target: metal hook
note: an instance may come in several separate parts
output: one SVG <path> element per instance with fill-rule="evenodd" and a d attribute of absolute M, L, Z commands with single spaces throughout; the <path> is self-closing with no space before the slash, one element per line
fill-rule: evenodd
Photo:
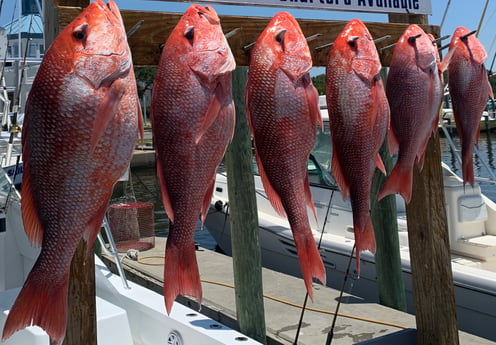
<path fill-rule="evenodd" d="M 228 39 L 237 34 L 238 34 L 241 29 L 242 28 L 236 28 L 234 29 L 229 32 L 225 34 L 225 38 Z"/>
<path fill-rule="evenodd" d="M 373 40 L 374 44 L 376 44 L 386 40 L 392 37 L 390 35 L 386 35 L 379 38 Z M 316 51 L 320 51 L 326 48 L 330 47 L 335 43 L 329 43 L 315 48 Z"/>
<path fill-rule="evenodd" d="M 144 20 L 141 20 L 136 23 L 136 24 L 132 26 L 126 34 L 128 38 L 132 36 L 142 25 L 144 22 Z"/>

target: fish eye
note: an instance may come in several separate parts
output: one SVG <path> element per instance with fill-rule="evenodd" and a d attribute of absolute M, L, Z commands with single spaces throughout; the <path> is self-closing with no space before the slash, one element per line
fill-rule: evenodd
<path fill-rule="evenodd" d="M 275 37 L 275 39 L 278 43 L 282 43 L 283 42 L 286 31 L 287 30 L 283 29 L 279 31 L 278 31 Z"/>
<path fill-rule="evenodd" d="M 357 36 L 354 36 L 350 37 L 350 38 L 347 43 L 348 43 L 348 45 L 352 48 L 356 48 L 357 46 L 357 41 L 359 37 Z"/>
<path fill-rule="evenodd" d="M 194 36 L 194 26 L 190 26 L 188 27 L 187 27 L 184 33 L 185 38 L 189 40 L 189 41 L 193 40 Z"/>
<path fill-rule="evenodd" d="M 85 39 L 87 35 L 88 24 L 85 23 L 75 28 L 72 34 L 75 39 L 79 41 L 81 41 Z"/>
<path fill-rule="evenodd" d="M 408 43 L 411 45 L 415 45 L 416 39 L 422 36 L 421 34 L 418 34 L 414 36 L 410 36 L 408 39 Z"/>

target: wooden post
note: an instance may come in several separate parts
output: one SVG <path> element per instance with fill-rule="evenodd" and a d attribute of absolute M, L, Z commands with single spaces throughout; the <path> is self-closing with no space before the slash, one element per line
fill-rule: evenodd
<path fill-rule="evenodd" d="M 371 212 L 376 242 L 376 252 L 375 257 L 377 281 L 379 292 L 379 302 L 384 305 L 402 311 L 406 311 L 406 303 L 404 283 L 403 279 L 399 246 L 396 204 L 396 195 L 390 195 L 377 202 L 379 192 L 387 178 L 377 168 L 373 177 L 371 196 Z M 388 174 L 391 172 L 393 165 L 392 160 L 387 149 L 386 141 L 384 142 L 380 150 L 380 154 Z"/>
<path fill-rule="evenodd" d="M 459 344 L 454 293 L 449 244 L 449 236 L 444 198 L 443 182 L 439 136 L 436 132 L 430 139 L 426 150 L 423 170 L 419 174 L 418 167 L 414 166 L 413 186 L 411 202 L 407 206 L 408 231 L 412 277 L 414 300 L 416 315 L 418 344 L 455 345 Z M 389 15 L 389 21 L 403 21 L 407 19 L 410 23 L 427 24 L 427 16 L 421 15 L 410 16 L 400 15 Z"/>
<path fill-rule="evenodd" d="M 244 93 L 247 77 L 247 67 L 238 67 L 233 74 L 233 95 L 236 108 L 236 126 L 234 138 L 226 153 L 226 165 L 227 169 L 230 221 L 235 288 L 237 316 L 241 333 L 266 344 L 266 335 L 264 313 L 260 247 L 259 240 L 258 215 L 257 211 L 254 181 L 252 170 L 252 154 L 251 137 L 247 123 L 244 100 Z"/>
<path fill-rule="evenodd" d="M 87 245 L 82 239 L 71 262 L 71 269 L 69 285 L 68 308 L 68 320 L 66 334 L 64 341 L 64 345 L 77 345 L 81 344 L 90 345 L 97 345 L 97 328 L 96 305 L 95 268 L 94 256 L 91 250 L 87 257 L 86 252 Z"/>
<path fill-rule="evenodd" d="M 64 341 L 64 345 L 77 345 L 82 344 L 93 345 L 97 345 L 96 291 L 95 284 L 95 266 L 94 257 L 92 253 L 87 256 L 86 244 L 82 239 L 78 246 L 71 262 L 68 301 L 68 320 L 66 333 Z M 58 34 L 60 30 L 58 18 L 58 6 L 79 6 L 84 8 L 89 5 L 89 0 L 45 0 L 44 5 L 44 19 L 45 46 L 47 47 L 51 44 Z"/>

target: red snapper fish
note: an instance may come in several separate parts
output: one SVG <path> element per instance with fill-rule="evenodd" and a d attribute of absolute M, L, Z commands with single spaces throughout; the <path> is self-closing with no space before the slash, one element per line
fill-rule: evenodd
<path fill-rule="evenodd" d="M 72 257 L 82 238 L 90 250 L 100 228 L 114 185 L 128 168 L 137 137 L 139 127 L 143 129 L 131 56 L 121 16 L 116 4 L 110 0 L 107 6 L 102 0 L 97 0 L 90 5 L 59 34 L 47 51 L 34 81 L 27 101 L 22 140 L 24 168 L 22 192 L 22 214 L 25 230 L 32 243 L 41 246 L 41 252 L 9 313 L 3 332 L 2 340 L 8 339 L 14 332 L 30 325 L 38 325 L 46 331 L 52 340 L 59 344 L 64 340 L 67 322 L 67 301 L 69 274 Z"/>
<path fill-rule="evenodd" d="M 152 98 L 152 121 L 157 157 L 157 169 L 160 182 L 164 207 L 171 221 L 166 247 L 164 278 L 164 295 L 167 312 L 170 313 L 175 299 L 178 295 L 191 295 L 201 302 L 202 292 L 195 252 L 194 234 L 199 215 L 203 223 L 207 214 L 214 187 L 216 170 L 234 133 L 235 112 L 232 97 L 231 73 L 235 67 L 235 61 L 221 27 L 219 17 L 211 6 L 192 5 L 184 14 L 168 38 L 162 52 L 154 84 Z"/>
<path fill-rule="evenodd" d="M 431 134 L 437 131 L 438 118 L 442 100 L 443 88 L 437 51 L 431 39 L 419 26 L 412 24 L 405 31 L 398 41 L 394 49 L 386 85 L 386 92 L 391 111 L 391 126 L 388 136 L 388 144 L 391 155 L 398 153 L 398 159 L 391 173 L 379 194 L 379 200 L 389 194 L 399 193 L 408 204 L 411 200 L 414 163 L 421 170 L 423 166 L 425 151 Z"/>
<path fill-rule="evenodd" d="M 352 208 L 358 270 L 361 251 L 368 250 L 375 252 L 375 237 L 370 215 L 370 196 L 373 172 L 377 166 L 385 175 L 384 165 L 378 152 L 386 136 L 390 118 L 389 107 L 380 76 L 381 64 L 373 39 L 365 25 L 358 18 L 350 21 L 336 39 L 329 52 L 326 73 L 326 95 L 333 146 L 332 171 L 344 199 L 350 197 Z"/>
<path fill-rule="evenodd" d="M 484 64 L 487 57 L 486 51 L 475 35 L 464 27 L 458 27 L 455 31 L 450 44 L 449 51 L 442 63 L 448 66 L 448 85 L 458 134 L 460 138 L 462 147 L 462 172 L 464 184 L 468 182 L 474 187 L 473 153 L 474 145 L 477 145 L 480 131 L 480 120 L 487 101 L 488 96 L 493 97 L 491 87 L 488 81 L 488 76 Z"/>
<path fill-rule="evenodd" d="M 306 40 L 297 22 L 288 12 L 277 13 L 257 40 L 252 50 L 247 84 L 245 93 L 248 121 L 252 131 L 258 166 L 265 191 L 274 209 L 282 216 L 287 215 L 292 230 L 307 291 L 312 299 L 312 277 L 317 277 L 324 285 L 326 280 L 325 270 L 310 227 L 307 211 L 307 205 L 315 212 L 308 181 L 308 172 L 307 167 L 309 155 L 315 140 L 317 123 L 322 123 L 318 106 L 318 94 L 310 79 L 309 72 L 312 66 L 312 60 Z"/>

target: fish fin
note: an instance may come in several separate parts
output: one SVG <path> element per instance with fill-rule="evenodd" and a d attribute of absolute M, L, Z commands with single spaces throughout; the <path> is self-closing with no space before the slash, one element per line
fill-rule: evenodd
<path fill-rule="evenodd" d="M 453 47 L 450 46 L 450 48 L 448 52 L 444 57 L 442 60 L 438 65 L 438 69 L 443 72 L 448 68 L 449 64 L 454 53 L 456 48 L 456 45 L 451 46 Z"/>
<path fill-rule="evenodd" d="M 228 105 L 228 109 L 226 111 L 230 112 L 233 115 L 229 115 L 232 116 L 234 120 L 230 129 L 229 142 L 230 142 L 233 140 L 235 131 L 235 126 L 236 118 L 235 120 L 236 115 L 235 110 L 235 106 L 234 101 Z"/>
<path fill-rule="evenodd" d="M 210 201 L 211 201 L 215 185 L 215 177 L 213 177 L 209 186 L 206 191 L 203 202 L 201 214 L 201 223 L 203 224 L 206 218 L 210 205 Z"/>
<path fill-rule="evenodd" d="M 170 314 L 174 301 L 178 295 L 186 295 L 194 297 L 200 304 L 202 299 L 202 290 L 198 266 L 197 264 L 194 243 L 192 242 L 183 248 L 179 248 L 172 243 L 172 241 L 167 241 L 166 250 L 164 274 L 164 296 L 167 313 Z"/>
<path fill-rule="evenodd" d="M 314 204 L 310 188 L 309 181 L 309 177 L 307 172 L 307 175 L 305 179 L 305 195 L 307 202 L 308 208 L 309 206 L 315 218 L 316 222 L 318 222 L 318 221 Z"/>
<path fill-rule="evenodd" d="M 309 228 L 308 231 L 293 231 L 293 233 L 299 261 L 302 273 L 307 292 L 311 300 L 313 300 L 312 282 L 314 277 L 318 279 L 323 285 L 326 285 L 326 271 L 317 246 L 312 236 L 305 236 L 310 230 Z"/>
<path fill-rule="evenodd" d="M 391 194 L 395 194 L 399 193 L 404 199 L 406 204 L 410 203 L 411 198 L 413 177 L 413 173 L 412 169 L 401 169 L 397 163 L 393 169 L 391 173 L 386 182 L 382 188 L 378 196 L 378 200 L 380 200 L 386 196 Z"/>
<path fill-rule="evenodd" d="M 16 332 L 31 325 L 36 325 L 41 327 L 49 335 L 50 339 L 54 341 L 58 344 L 61 344 L 65 336 L 67 324 L 67 314 L 68 304 L 67 300 L 69 280 L 69 271 L 64 274 L 61 281 L 52 279 L 46 276 L 46 272 L 43 272 L 33 269 L 30 273 L 9 313 L 3 330 L 2 341 L 4 341 Z"/>
<path fill-rule="evenodd" d="M 489 98 L 494 99 L 494 95 L 490 81 L 488 79 L 488 97 L 491 97 Z"/>
<path fill-rule="evenodd" d="M 222 85 L 218 84 L 215 90 L 212 94 L 210 98 L 209 105 L 203 117 L 200 128 L 198 132 L 195 137 L 195 144 L 198 144 L 202 137 L 207 131 L 214 122 L 216 118 L 217 118 L 222 107 L 220 100 L 221 86 Z"/>
<path fill-rule="evenodd" d="M 161 188 L 162 199 L 163 205 L 167 215 L 171 222 L 174 222 L 174 213 L 171 201 L 168 194 L 166 182 L 162 172 L 162 167 L 159 159 L 156 159 L 157 165 L 157 176 L 158 176 Z"/>
<path fill-rule="evenodd" d="M 139 138 L 142 142 L 144 139 L 144 125 L 143 116 L 140 104 L 138 100 L 137 101 L 137 107 L 138 125 L 138 130 Z"/>
<path fill-rule="evenodd" d="M 373 226 L 371 219 L 369 214 L 363 228 L 358 228 L 354 227 L 354 232 L 356 248 L 356 259 L 357 275 L 360 276 L 360 253 L 363 251 L 368 250 L 375 254 L 376 248 L 376 244 Z"/>
<path fill-rule="evenodd" d="M 385 175 L 387 175 L 385 167 L 381 157 L 379 153 L 378 153 L 376 157 L 376 167 Z"/>
<path fill-rule="evenodd" d="M 474 175 L 473 160 L 473 156 L 471 153 L 470 155 L 466 155 L 466 157 L 463 157 L 462 162 L 462 170 L 463 182 L 464 184 L 468 182 L 473 188 L 475 182 Z"/>
<path fill-rule="evenodd" d="M 267 176 L 261 161 L 259 157 L 258 153 L 256 153 L 256 158 L 259 170 L 260 175 L 264 189 L 271 204 L 275 211 L 282 217 L 287 217 L 279 195 L 274 189 Z M 255 152 L 257 150 L 255 144 Z"/>
<path fill-rule="evenodd" d="M 29 172 L 30 171 L 28 162 L 24 162 L 24 167 L 22 187 L 21 194 L 22 201 L 21 206 L 21 210 L 24 228 L 27 236 L 30 242 L 34 245 L 40 247 L 42 244 L 44 232 L 44 228 L 41 224 L 37 210 L 35 206 L 33 197 L 30 177 Z"/>
<path fill-rule="evenodd" d="M 428 143 L 430 139 L 430 134 L 429 137 L 428 135 L 422 144 L 421 144 L 419 152 L 417 155 L 417 167 L 418 165 L 420 172 L 423 168 L 425 156 L 425 152 L 427 148 Z"/>
<path fill-rule="evenodd" d="M 388 146 L 388 148 L 390 156 L 392 156 L 398 153 L 399 151 L 399 142 L 392 128 L 393 127 L 390 127 L 387 134 Z"/>
<path fill-rule="evenodd" d="M 83 234 L 83 238 L 86 243 L 86 257 L 93 253 L 93 245 L 96 238 L 102 227 L 103 223 L 103 219 L 105 215 L 107 208 L 108 202 L 103 204 L 103 205 L 93 217 L 87 225 Z M 110 200 L 110 194 L 109 197 Z"/>
<path fill-rule="evenodd" d="M 90 152 L 93 152 L 96 146 L 102 137 L 107 127 L 110 122 L 114 117 L 119 106 L 121 100 L 124 93 L 117 87 L 110 87 L 108 91 L 103 99 L 100 104 L 96 113 L 97 115 L 95 119 L 91 136 L 90 141 Z"/>
<path fill-rule="evenodd" d="M 320 124 L 320 126 L 323 130 L 324 126 L 319 107 L 319 97 L 317 89 L 312 85 L 311 80 L 306 84 L 305 89 L 305 91 L 307 96 L 307 100 L 309 107 L 309 113 L 311 117 L 316 123 Z"/>
<path fill-rule="evenodd" d="M 337 146 L 333 145 L 333 151 L 331 167 L 333 175 L 339 188 L 341 191 L 342 196 L 343 200 L 347 199 L 349 195 L 349 187 L 345 179 L 338 159 L 337 154 L 335 147 Z"/>

